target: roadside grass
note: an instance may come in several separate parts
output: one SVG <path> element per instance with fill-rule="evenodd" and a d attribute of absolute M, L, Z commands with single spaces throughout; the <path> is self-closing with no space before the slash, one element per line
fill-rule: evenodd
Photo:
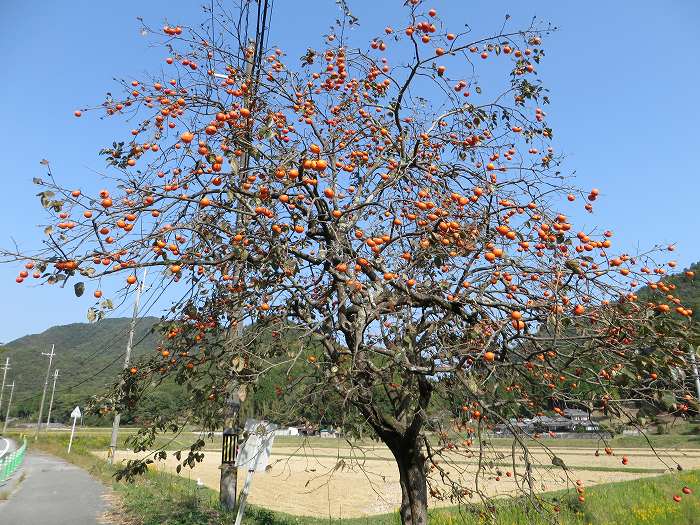
<path fill-rule="evenodd" d="M 429 524 L 434 525 L 543 525 L 553 523 L 564 525 L 616 525 L 639 524 L 670 525 L 692 525 L 700 522 L 700 470 L 676 473 L 630 481 L 595 486 L 585 490 L 585 503 L 578 502 L 576 491 L 547 493 L 542 496 L 546 507 L 551 509 L 556 504 L 561 510 L 556 513 L 540 513 L 529 510 L 524 500 L 497 500 L 489 513 L 480 504 L 459 508 L 431 509 Z M 67 460 L 83 468 L 112 488 L 120 497 L 119 517 L 125 523 L 137 525 L 223 525 L 232 523 L 235 517 L 218 506 L 218 492 L 206 487 L 197 487 L 195 481 L 153 470 L 132 483 L 116 482 L 113 476 L 116 470 L 90 452 L 107 449 L 109 433 L 99 432 L 78 435 L 74 440 L 71 455 L 66 452 L 69 435 L 62 433 L 43 435 L 37 443 L 30 439 L 30 446 Z M 251 506 L 242 522 L 247 525 L 312 525 L 335 524 L 358 525 L 400 525 L 398 513 L 341 520 L 294 516 Z M 682 486 L 689 486 L 695 494 L 682 495 Z M 681 503 L 673 502 L 672 497 L 677 494 L 682 496 Z"/>

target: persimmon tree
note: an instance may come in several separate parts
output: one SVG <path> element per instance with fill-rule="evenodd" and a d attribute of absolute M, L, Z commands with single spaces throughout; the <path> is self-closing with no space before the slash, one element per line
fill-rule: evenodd
<path fill-rule="evenodd" d="M 107 189 L 94 196 L 61 185 L 52 172 L 36 182 L 49 217 L 43 249 L 30 253 L 8 251 L 7 257 L 29 261 L 17 281 L 32 277 L 49 284 L 73 283 L 79 296 L 87 285 L 98 299 L 91 311 L 94 318 L 110 307 L 98 284 L 108 279 L 124 283 L 122 294 L 136 286 L 139 267 L 184 294 L 164 316 L 163 342 L 153 357 L 128 370 L 104 410 L 136 405 L 141 394 L 171 376 L 187 387 L 187 409 L 175 415 L 157 415 L 134 443 L 145 450 L 157 432 L 194 424 L 209 432 L 220 428 L 229 392 L 246 386 L 253 392 L 275 368 L 284 370 L 267 417 L 284 423 L 322 413 L 351 437 L 367 430 L 391 450 L 400 474 L 403 524 L 426 524 L 429 496 L 461 503 L 489 496 L 483 481 L 501 477 L 498 457 L 490 455 L 486 433 L 499 424 L 513 440 L 514 493 L 529 495 L 526 502 L 543 511 L 554 507 L 539 496 L 538 464 L 527 448 L 531 438 L 518 425 L 519 418 L 558 413 L 568 407 L 603 410 L 612 418 L 639 423 L 636 411 L 641 405 L 672 411 L 687 410 L 683 329 L 691 315 L 663 284 L 664 268 L 653 261 L 660 248 L 634 255 L 616 251 L 612 233 L 603 229 L 578 230 L 567 216 L 592 211 L 599 190 L 581 191 L 564 175 L 544 109 L 550 100 L 537 74 L 549 26 L 534 24 L 484 35 L 458 21 L 450 23 L 411 0 L 398 20 L 368 42 L 351 42 L 349 28 L 358 23 L 348 10 L 318 46 L 312 43 L 301 59 L 287 56 L 282 45 L 268 48 L 264 37 L 251 42 L 240 28 L 241 14 L 256 3 L 242 2 L 239 14 L 214 13 L 202 27 L 166 26 L 162 32 L 145 27 L 165 49 L 165 70 L 156 76 L 123 81 L 124 94 L 75 113 L 95 112 L 131 122 L 131 136 L 101 150 L 108 165 Z M 646 302 L 637 300 L 636 290 L 652 281 L 660 295 Z M 183 463 L 201 459 L 199 440 Z M 568 476 L 564 462 L 552 455 L 552 463 Z M 138 471 L 144 462 L 130 462 L 127 470 Z"/>

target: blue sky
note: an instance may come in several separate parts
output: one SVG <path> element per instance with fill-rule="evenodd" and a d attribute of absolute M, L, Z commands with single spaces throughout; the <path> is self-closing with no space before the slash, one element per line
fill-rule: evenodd
<path fill-rule="evenodd" d="M 559 150 L 567 154 L 566 171 L 576 171 L 580 187 L 602 190 L 594 215 L 582 217 L 584 226 L 599 225 L 615 230 L 617 247 L 631 251 L 658 243 L 678 243 L 675 258 L 682 267 L 700 259 L 698 199 L 700 187 L 696 166 L 697 128 L 700 123 L 697 92 L 700 81 L 697 52 L 700 47 L 700 3 L 692 1 L 517 2 L 437 0 L 424 5 L 435 8 L 456 32 L 467 22 L 478 34 L 498 31 L 507 12 L 513 28 L 525 26 L 533 16 L 550 21 L 560 29 L 545 41 L 546 60 L 538 70 L 550 91 L 552 103 L 546 110 L 554 129 Z M 31 179 L 44 173 L 40 159 L 49 158 L 57 177 L 68 186 L 99 189 L 104 164 L 96 151 L 116 138 L 128 136 L 129 123 L 101 120 L 91 115 L 75 120 L 73 110 L 101 102 L 105 92 L 116 89 L 113 77 L 131 78 L 159 67 L 165 55 L 139 34 L 138 15 L 155 28 L 165 23 L 194 23 L 202 19 L 199 1 L 100 2 L 76 0 L 68 2 L 24 2 L 5 0 L 0 19 L 0 53 L 4 73 L 0 76 L 0 157 L 4 190 L 0 192 L 0 246 L 9 247 L 15 240 L 24 250 L 39 246 L 43 234 L 35 226 L 44 220 Z M 19 267 L 0 266 L 1 317 L 0 341 L 8 341 L 25 334 L 39 332 L 52 325 L 84 321 L 91 294 L 76 300 L 71 289 L 18 285 L 13 281 Z M 276 0 L 270 40 L 296 58 L 340 15 L 333 0 L 293 1 Z M 347 0 L 360 21 L 356 43 L 381 33 L 387 23 L 400 28 L 406 23 L 398 0 Z M 127 305 L 117 312 L 129 314 Z"/>

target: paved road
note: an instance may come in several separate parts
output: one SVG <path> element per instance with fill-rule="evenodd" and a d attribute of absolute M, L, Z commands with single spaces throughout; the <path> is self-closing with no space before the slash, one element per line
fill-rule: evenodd
<path fill-rule="evenodd" d="M 106 509 L 104 497 L 106 491 L 105 487 L 80 468 L 55 457 L 34 452 L 28 452 L 22 468 L 14 475 L 19 476 L 23 472 L 27 475 L 7 502 L 0 503 L 0 525 L 93 525 L 105 523 L 98 518 Z"/>

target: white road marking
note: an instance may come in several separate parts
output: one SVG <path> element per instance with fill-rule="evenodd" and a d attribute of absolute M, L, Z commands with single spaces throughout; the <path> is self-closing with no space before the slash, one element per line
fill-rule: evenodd
<path fill-rule="evenodd" d="M 5 443 L 4 449 L 0 452 L 0 458 L 2 458 L 7 452 L 9 448 L 10 444 L 9 440 L 0 437 L 0 440 L 4 441 Z"/>

